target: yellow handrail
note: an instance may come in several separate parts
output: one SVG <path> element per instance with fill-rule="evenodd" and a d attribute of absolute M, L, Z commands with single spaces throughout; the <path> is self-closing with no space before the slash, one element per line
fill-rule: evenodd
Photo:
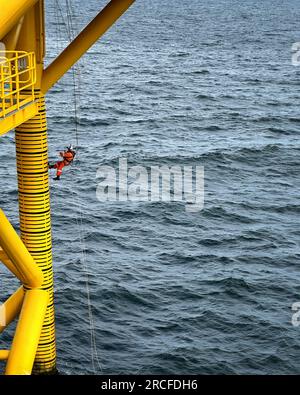
<path fill-rule="evenodd" d="M 35 54 L 32 52 L 28 53 L 23 51 L 5 51 L 0 53 L 0 120 L 23 108 L 27 105 L 35 101 L 34 90 L 34 86 L 36 82 L 36 65 Z"/>

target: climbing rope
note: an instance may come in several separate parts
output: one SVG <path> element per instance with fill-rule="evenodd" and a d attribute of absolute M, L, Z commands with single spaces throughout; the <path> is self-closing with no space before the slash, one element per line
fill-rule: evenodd
<path fill-rule="evenodd" d="M 78 157 L 79 144 L 78 129 L 79 121 L 78 112 L 79 114 L 80 96 L 80 68 L 79 64 L 73 66 L 72 71 L 73 86 L 74 112 L 74 118 L 76 142 L 77 154 Z M 75 34 L 78 29 L 75 30 L 73 20 L 73 16 L 74 14 L 70 0 L 65 0 L 66 8 L 67 22 L 67 26 L 69 38 L 70 43 L 75 38 Z"/>
<path fill-rule="evenodd" d="M 86 253 L 86 248 L 84 234 L 83 220 L 82 201 L 77 193 L 77 197 L 73 188 L 71 187 L 71 192 L 73 196 L 73 200 L 78 207 L 78 216 L 76 212 L 75 218 L 79 236 L 80 243 L 81 259 L 83 271 L 85 278 L 85 284 L 87 299 L 89 323 L 91 355 L 93 370 L 96 375 L 98 371 L 102 372 L 102 369 L 97 349 L 95 325 L 92 307 L 91 298 L 89 274 L 88 269 Z M 81 79 L 80 66 L 75 65 L 72 69 L 72 73 L 74 113 L 74 123 L 76 142 L 76 150 L 77 152 L 76 157 L 78 157 L 79 143 L 79 116 L 81 100 Z M 74 26 L 73 18 L 74 12 L 70 0 L 65 0 L 67 21 L 65 21 L 64 15 L 59 0 L 55 0 L 55 5 L 59 12 L 63 24 L 66 30 L 69 42 L 70 42 L 75 38 L 75 34 L 79 31 L 78 26 Z"/>
<path fill-rule="evenodd" d="M 76 146 L 76 153 L 77 151 L 76 159 L 78 159 L 79 147 L 79 120 L 80 92 L 79 94 L 81 88 L 80 83 L 80 65 L 78 64 L 73 66 L 71 70 L 72 76 L 72 100 L 74 104 L 74 127 Z M 65 21 L 64 13 L 62 9 L 61 4 L 59 0 L 55 0 L 55 7 L 58 9 L 61 19 L 66 31 L 69 43 L 72 42 L 75 37 L 76 32 L 78 32 L 78 27 L 74 28 L 73 18 L 74 12 L 71 4 L 69 0 L 65 0 L 66 14 L 66 19 Z"/>

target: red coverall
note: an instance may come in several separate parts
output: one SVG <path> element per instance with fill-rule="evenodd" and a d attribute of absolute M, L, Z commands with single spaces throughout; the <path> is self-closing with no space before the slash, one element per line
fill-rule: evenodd
<path fill-rule="evenodd" d="M 66 166 L 70 165 L 74 158 L 74 153 L 71 151 L 63 151 L 65 152 L 60 152 L 60 156 L 64 159 L 62 161 L 58 161 L 54 166 L 53 164 L 53 168 L 57 169 L 56 175 L 58 176 L 56 177 L 60 177 L 62 173 L 62 169 Z"/>

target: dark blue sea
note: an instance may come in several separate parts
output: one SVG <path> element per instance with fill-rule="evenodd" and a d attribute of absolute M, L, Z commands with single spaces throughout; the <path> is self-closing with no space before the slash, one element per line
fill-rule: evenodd
<path fill-rule="evenodd" d="M 76 90 L 74 97 L 73 74 L 69 73 L 47 95 L 50 159 L 55 160 L 59 150 L 78 139 L 78 155 L 75 164 L 65 171 L 60 182 L 51 181 L 58 361 L 58 369 L 64 374 L 300 374 L 300 328 L 292 325 L 292 305 L 300 300 L 300 188 L 299 184 L 300 156 L 300 68 L 292 65 L 292 44 L 300 41 L 300 9 L 298 0 L 150 0 L 138 0 L 123 18 L 84 56 L 75 73 Z M 202 212 L 186 213 L 183 203 L 149 202 L 99 202 L 96 196 L 98 167 L 103 165 L 116 166 L 120 157 L 126 157 L 131 165 L 205 166 L 205 203 Z M 47 0 L 47 65 L 67 44 L 70 37 L 80 30 L 106 2 L 94 0 L 83 2 Z M 14 133 L 0 137 L 1 207 L 18 229 L 17 189 Z M 18 285 L 1 267 L 1 301 L 5 300 Z M 1 348 L 8 347 L 13 327 L 1 337 Z M 77 102 L 77 118 L 73 109 Z"/>

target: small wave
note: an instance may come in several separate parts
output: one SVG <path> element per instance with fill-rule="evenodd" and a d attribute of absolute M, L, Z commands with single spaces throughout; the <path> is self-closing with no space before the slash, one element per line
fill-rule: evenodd
<path fill-rule="evenodd" d="M 255 223 L 256 221 L 253 217 L 240 214 L 235 212 L 231 212 L 226 210 L 222 207 L 215 206 L 208 209 L 204 209 L 201 214 L 206 218 L 219 218 L 223 220 L 227 220 L 231 222 L 244 223 L 248 224 Z"/>
<path fill-rule="evenodd" d="M 300 118 L 291 117 L 287 119 L 289 120 L 289 121 L 293 123 L 300 124 Z"/>
<path fill-rule="evenodd" d="M 210 71 L 206 69 L 202 69 L 204 70 L 196 70 L 188 73 L 186 74 L 193 75 L 205 75 L 210 74 Z"/>
<path fill-rule="evenodd" d="M 283 120 L 283 118 L 281 118 L 278 116 L 260 116 L 262 117 L 258 117 L 250 120 L 255 123 L 268 123 L 273 122 L 271 123 L 278 122 L 278 120 Z"/>
<path fill-rule="evenodd" d="M 173 53 L 168 56 L 174 58 L 178 57 L 179 58 L 186 57 L 190 56 L 190 53 L 188 52 L 176 52 L 178 53 Z"/>
<path fill-rule="evenodd" d="M 200 94 L 196 96 L 196 99 L 201 100 L 203 100 L 216 101 L 216 100 L 213 96 L 202 94 Z"/>
<path fill-rule="evenodd" d="M 245 147 L 241 149 L 236 152 L 238 156 L 244 156 L 245 154 L 250 156 L 254 154 L 264 154 L 277 152 L 283 147 L 282 144 L 269 144 L 259 147 Z"/>
<path fill-rule="evenodd" d="M 284 129 L 274 127 L 270 127 L 269 129 L 268 127 L 268 131 L 275 134 L 288 135 L 289 135 L 292 133 Z"/>
<path fill-rule="evenodd" d="M 207 127 L 206 126 L 205 130 L 210 131 L 219 131 L 224 129 L 217 125 L 211 125 Z"/>
<path fill-rule="evenodd" d="M 114 147 L 119 146 L 119 144 L 115 142 L 109 142 L 105 144 L 100 148 L 105 148 L 105 149 Z"/>
<path fill-rule="evenodd" d="M 300 205 L 292 204 L 285 205 L 281 204 L 279 205 L 266 206 L 265 205 L 264 210 L 269 211 L 285 214 L 299 214 L 300 212 Z"/>

